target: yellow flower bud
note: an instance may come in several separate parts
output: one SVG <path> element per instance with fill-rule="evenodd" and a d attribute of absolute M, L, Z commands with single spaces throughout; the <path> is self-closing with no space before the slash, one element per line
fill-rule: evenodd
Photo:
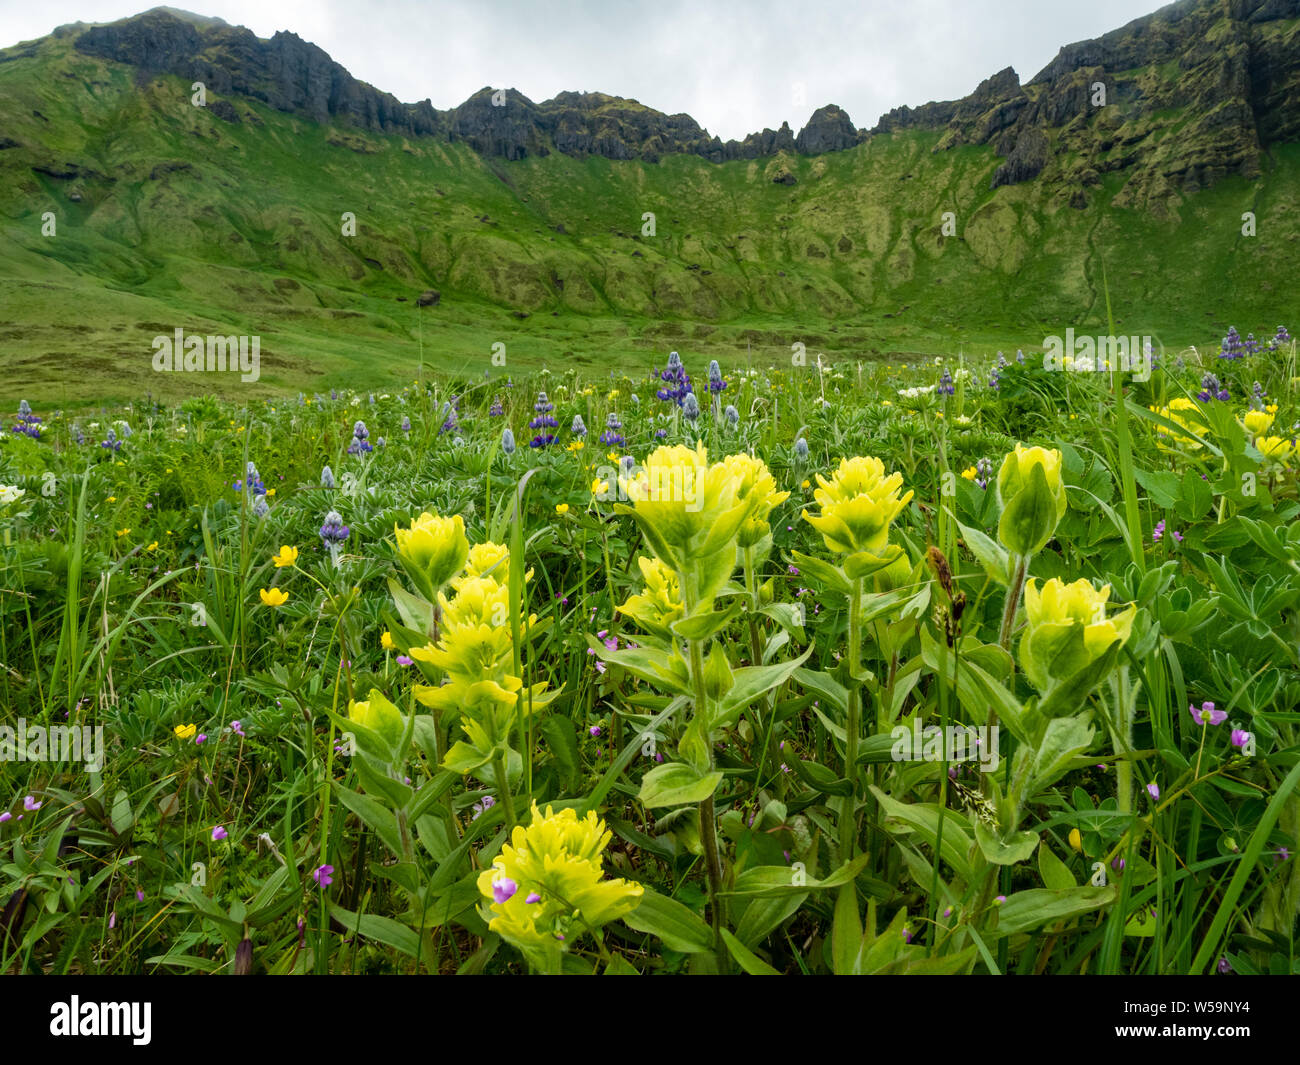
<path fill-rule="evenodd" d="M 1025 587 L 1026 628 L 1020 645 L 1020 665 L 1040 692 L 1046 691 L 1057 682 L 1071 678 L 1100 659 L 1116 644 L 1122 645 L 1129 637 L 1137 606 L 1132 604 L 1118 614 L 1107 617 L 1105 607 L 1110 595 L 1109 584 L 1097 591 L 1086 578 L 1067 584 L 1053 577 L 1040 588 L 1032 578 Z"/>

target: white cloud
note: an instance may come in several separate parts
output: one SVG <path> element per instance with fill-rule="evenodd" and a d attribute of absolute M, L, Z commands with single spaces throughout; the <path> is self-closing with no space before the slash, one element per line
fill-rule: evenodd
<path fill-rule="evenodd" d="M 870 127 L 890 107 L 965 96 L 984 78 L 1011 64 L 1025 81 L 1047 64 L 1062 45 L 1103 34 L 1153 9 L 1154 0 L 1091 0 L 1086 5 L 1036 0 L 912 0 L 907 4 L 841 0 L 659 0 L 556 0 L 542 5 L 532 0 L 379 0 L 361 4 L 339 0 L 204 0 L 200 14 L 217 16 L 266 37 L 286 29 L 318 45 L 357 77 L 410 103 L 428 97 L 438 109 L 451 108 L 485 85 L 516 88 L 538 102 L 566 89 L 624 95 L 667 113 L 685 112 L 725 140 L 788 121 L 796 133 L 816 107 L 832 102 L 844 107 L 859 127 Z M 0 45 L 41 37 L 63 22 L 108 22 L 139 12 L 139 0 L 46 0 L 40 4 L 0 0 Z M 802 81 L 806 103 L 796 104 L 791 87 Z"/>

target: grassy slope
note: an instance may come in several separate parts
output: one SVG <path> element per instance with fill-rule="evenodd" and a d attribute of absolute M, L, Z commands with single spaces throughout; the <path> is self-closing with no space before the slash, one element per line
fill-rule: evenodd
<path fill-rule="evenodd" d="M 490 367 L 491 344 L 506 343 L 508 367 L 577 363 L 644 366 L 675 346 L 691 357 L 769 363 L 787 359 L 790 343 L 846 356 L 1028 348 L 1066 327 L 1102 331 L 1101 264 L 1104 255 L 1120 329 L 1156 335 L 1167 346 L 1214 343 L 1230 321 L 1245 331 L 1296 323 L 1300 300 L 1282 280 L 1296 266 L 1300 147 L 1278 149 L 1259 182 L 1230 179 L 1185 201 L 1166 219 L 1109 205 L 1124 179 L 1111 174 L 1080 211 L 1043 182 L 988 191 L 998 159 L 987 147 L 932 151 L 939 133 L 887 134 L 845 153 L 718 164 L 672 155 L 655 165 L 558 155 L 512 163 L 483 159 L 462 146 L 325 127 L 237 100 L 256 120 L 230 125 L 189 104 L 189 86 L 172 77 L 137 87 L 132 69 L 79 55 L 66 40 L 49 39 L 33 55 L 0 63 L 0 130 L 23 146 L 0 151 L 0 361 L 5 393 L 51 402 L 209 390 L 214 379 L 152 374 L 150 339 L 159 332 L 256 333 L 262 337 L 263 389 L 326 388 L 335 383 L 410 379 L 419 366 L 422 328 L 424 365 L 479 373 Z M 105 176 L 57 179 L 30 168 L 69 161 Z M 442 291 L 442 305 L 419 312 L 414 297 L 428 286 Z M 1258 215 L 1259 237 L 1240 237 L 1241 212 Z M 41 237 L 41 212 L 57 212 L 58 236 Z M 940 236 L 940 215 L 956 213 L 959 238 Z M 339 234 L 343 211 L 357 213 L 357 236 Z M 657 236 L 639 237 L 644 211 L 656 213 Z M 772 183 L 782 167 L 798 176 L 794 187 Z"/>

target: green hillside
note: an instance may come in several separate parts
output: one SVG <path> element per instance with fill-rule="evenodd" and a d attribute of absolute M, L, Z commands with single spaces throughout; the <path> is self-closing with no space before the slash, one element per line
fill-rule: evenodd
<path fill-rule="evenodd" d="M 1229 323 L 1247 333 L 1299 320 L 1300 298 L 1286 281 L 1300 258 L 1300 150 L 1293 143 L 1268 149 L 1258 180 L 1230 176 L 1162 211 L 1115 205 L 1123 173 L 1102 173 L 1080 209 L 1046 179 L 989 188 L 1002 158 L 987 144 L 937 149 L 943 133 L 920 128 L 876 134 L 848 150 L 714 163 L 690 154 L 668 154 L 655 163 L 552 154 L 513 161 L 480 155 L 463 142 L 385 134 L 285 113 L 238 95 L 225 98 L 229 119 L 190 103 L 190 83 L 169 74 L 145 80 L 132 66 L 84 55 L 62 34 L 0 53 L 0 287 L 0 369 L 8 395 L 58 403 L 211 390 L 214 378 L 152 373 L 152 337 L 173 332 L 260 335 L 263 374 L 255 390 L 278 391 L 408 381 L 421 366 L 477 374 L 492 367 L 492 344 L 506 344 L 506 367 L 646 367 L 674 348 L 733 364 L 785 362 L 795 341 L 832 358 L 871 358 L 1038 347 L 1046 334 L 1102 328 L 1104 266 L 1121 331 L 1154 335 L 1165 347 L 1215 345 Z M 1257 237 L 1241 236 L 1244 211 L 1256 213 Z M 343 212 L 356 213 L 356 236 L 341 234 Z M 956 237 L 942 235 L 942 215 L 955 214 Z M 416 307 L 427 288 L 441 294 L 437 306 Z M 641 236 L 644 212 L 655 214 L 655 236 Z M 44 213 L 54 212 L 56 236 L 42 236 Z"/>

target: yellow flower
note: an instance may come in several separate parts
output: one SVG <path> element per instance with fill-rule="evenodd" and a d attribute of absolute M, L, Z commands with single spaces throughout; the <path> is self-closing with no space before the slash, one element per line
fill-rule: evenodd
<path fill-rule="evenodd" d="M 268 589 L 262 588 L 259 592 L 262 603 L 267 606 L 278 607 L 284 604 L 288 598 L 288 594 L 281 589 L 277 588 Z"/>
<path fill-rule="evenodd" d="M 146 551 L 151 552 L 157 551 L 158 546 L 158 541 L 153 541 L 147 546 Z"/>
<path fill-rule="evenodd" d="M 1282 462 L 1292 453 L 1294 446 L 1291 440 L 1277 437 L 1258 437 L 1255 441 L 1255 446 L 1262 454 L 1271 459 Z"/>
<path fill-rule="evenodd" d="M 367 700 L 361 702 L 349 701 L 348 718 L 362 727 L 378 733 L 394 748 L 399 742 L 404 731 L 404 723 L 400 711 L 377 689 L 372 689 L 369 693 Z"/>
<path fill-rule="evenodd" d="M 178 739 L 185 740 L 191 738 L 196 734 L 197 727 L 194 723 L 184 725 L 178 725 L 174 727 L 174 734 Z"/>
<path fill-rule="evenodd" d="M 606 457 L 608 461 L 616 463 L 619 461 L 619 456 L 616 451 L 612 451 L 608 452 Z"/>
<path fill-rule="evenodd" d="M 789 491 L 777 491 L 775 480 L 763 461 L 743 452 L 723 458 L 722 466 L 738 480 L 737 499 L 751 506 L 750 513 L 741 524 L 738 535 L 738 544 L 742 549 L 755 546 L 770 532 L 769 519 L 773 508 L 789 498 Z"/>
<path fill-rule="evenodd" d="M 610 490 L 609 482 L 597 478 L 592 481 L 591 487 L 591 491 L 594 496 L 601 497 L 605 496 Z"/>
<path fill-rule="evenodd" d="M 276 568 L 282 568 L 286 566 L 293 566 L 296 562 L 299 553 L 297 548 L 286 545 L 283 545 L 279 553 L 273 556 L 272 560 Z"/>
<path fill-rule="evenodd" d="M 392 651 L 396 648 L 390 631 L 385 630 L 381 636 L 381 647 L 387 651 Z"/>
<path fill-rule="evenodd" d="M 971 466 L 962 471 L 961 476 L 965 479 L 972 481 L 976 479 L 978 472 L 977 468 L 975 466 Z"/>
<path fill-rule="evenodd" d="M 555 812 L 549 805 L 543 815 L 534 803 L 530 826 L 517 825 L 490 869 L 483 870 L 477 881 L 490 929 L 538 961 L 568 949 L 583 931 L 593 930 L 634 910 L 645 889 L 621 879 L 603 880 L 603 853 L 612 835 L 593 810 L 580 820 L 572 807 Z"/>
<path fill-rule="evenodd" d="M 570 452 L 575 453 L 584 449 L 585 443 L 580 440 L 576 440 L 569 443 L 566 449 Z"/>
<path fill-rule="evenodd" d="M 708 464 L 707 449 L 701 444 L 694 449 L 683 446 L 660 446 L 646 458 L 644 467 L 625 472 L 620 477 L 620 488 L 632 503 L 633 513 L 656 555 L 678 570 L 707 558 L 716 561 L 727 556 L 734 567 L 736 541 L 741 524 L 759 501 L 758 497 L 740 498 L 740 473 L 723 463 Z M 710 567 L 709 585 L 715 584 L 721 567 Z M 701 598 L 712 595 L 717 589 L 703 586 L 697 590 Z M 724 583 L 731 570 L 729 566 L 720 579 Z"/>
<path fill-rule="evenodd" d="M 1054 682 L 1068 679 L 1101 658 L 1115 644 L 1123 644 L 1129 637 L 1136 612 L 1136 604 L 1131 604 L 1123 611 L 1108 618 L 1105 609 L 1111 590 L 1109 584 L 1098 590 L 1085 578 L 1067 585 L 1057 578 L 1051 578 L 1039 589 L 1036 579 L 1029 580 L 1025 587 L 1024 600 L 1027 622 L 1020 646 L 1020 662 L 1026 674 L 1040 691 L 1046 691 Z"/>
<path fill-rule="evenodd" d="M 107 503 L 113 503 L 117 501 L 116 496 L 109 496 L 106 500 Z"/>
<path fill-rule="evenodd" d="M 868 552 L 878 556 L 887 546 L 890 526 L 915 494 L 910 490 L 900 497 L 899 491 L 903 483 L 902 475 L 897 472 L 886 475 L 883 463 L 878 458 L 867 456 L 842 460 L 829 481 L 818 473 L 816 478 L 820 487 L 813 492 L 821 513 L 815 516 L 804 510 L 801 516 L 821 533 L 828 549 L 840 553 Z"/>
<path fill-rule="evenodd" d="M 1250 436 L 1262 435 L 1270 428 L 1274 420 L 1274 415 L 1262 410 L 1249 410 L 1244 414 L 1242 423 Z"/>
<path fill-rule="evenodd" d="M 406 530 L 394 525 L 399 557 L 426 597 L 430 598 L 461 572 L 468 558 L 469 546 L 461 516 L 439 517 L 424 511 Z"/>
<path fill-rule="evenodd" d="M 1170 401 L 1169 406 L 1156 409 L 1156 413 L 1192 432 L 1204 433 L 1206 428 L 1200 408 L 1196 402 L 1186 397 L 1178 397 Z M 1166 439 L 1192 450 L 1198 449 L 1203 445 L 1190 435 L 1175 432 L 1159 424 L 1156 428 L 1158 446 L 1167 450 Z"/>
<path fill-rule="evenodd" d="M 124 528 L 117 531 L 116 535 L 120 538 L 125 536 L 129 534 L 131 530 L 128 528 Z"/>
<path fill-rule="evenodd" d="M 618 608 L 619 612 L 633 618 L 649 632 L 667 636 L 670 625 L 682 617 L 684 611 L 679 586 L 679 578 L 677 572 L 656 558 L 639 557 L 637 561 L 643 577 L 645 586 L 642 593 L 630 596 L 627 601 Z"/>
<path fill-rule="evenodd" d="M 555 509 L 557 515 L 562 516 L 566 515 L 569 511 L 569 505 L 566 503 L 556 504 Z"/>
<path fill-rule="evenodd" d="M 276 493 L 276 488 L 269 488 L 266 492 L 266 497 L 273 497 Z"/>
<path fill-rule="evenodd" d="M 997 475 L 997 494 L 1003 508 L 998 527 L 998 538 L 1007 549 L 1021 556 L 1035 555 L 1050 539 L 1067 508 L 1066 491 L 1062 476 L 1062 456 L 1060 450 L 1037 447 L 1026 448 L 1017 443 L 1014 450 L 1006 455 Z"/>
<path fill-rule="evenodd" d="M 811 486 L 810 481 L 807 479 L 801 480 L 800 488 L 807 491 Z"/>
<path fill-rule="evenodd" d="M 1069 833 L 1068 838 L 1071 848 L 1078 852 L 1082 852 L 1082 839 L 1081 834 L 1078 828 L 1072 828 Z"/>

